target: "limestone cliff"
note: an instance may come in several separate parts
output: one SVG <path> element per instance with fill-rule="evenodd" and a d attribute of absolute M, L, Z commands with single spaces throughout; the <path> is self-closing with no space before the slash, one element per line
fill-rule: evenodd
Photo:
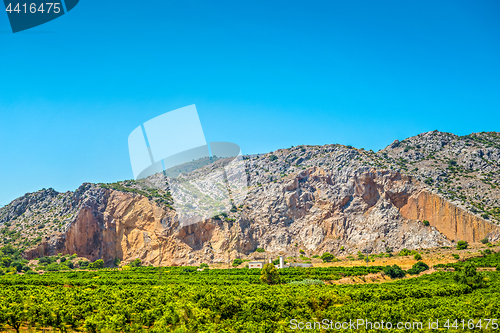
<path fill-rule="evenodd" d="M 488 236 L 491 239 L 496 239 L 497 235 L 498 227 L 456 206 L 440 197 L 425 190 L 422 190 L 414 194 L 408 199 L 408 203 L 401 208 L 401 213 L 404 218 L 419 220 L 421 221 L 426 220 L 433 226 L 448 238 L 454 240 L 465 240 L 469 242 L 477 242 Z"/>

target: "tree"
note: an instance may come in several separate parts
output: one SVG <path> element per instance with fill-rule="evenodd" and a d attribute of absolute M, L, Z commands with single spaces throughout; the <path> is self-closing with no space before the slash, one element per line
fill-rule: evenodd
<path fill-rule="evenodd" d="M 413 267 L 406 272 L 409 274 L 418 274 L 424 271 L 429 269 L 429 266 L 423 262 L 420 261 L 418 262 L 412 266 Z"/>
<path fill-rule="evenodd" d="M 405 276 L 406 274 L 404 270 L 403 270 L 398 266 L 394 264 L 393 266 L 386 266 L 383 270 L 384 273 L 388 275 L 393 279 L 397 278 L 401 278 Z"/>
<path fill-rule="evenodd" d="M 483 244 L 485 244 L 489 243 L 489 241 L 488 237 L 486 237 L 482 239 L 479 241 Z"/>
<path fill-rule="evenodd" d="M 473 262 L 467 261 L 464 266 L 462 270 L 458 272 L 454 275 L 454 280 L 458 283 L 462 284 L 466 284 L 473 288 L 473 289 L 478 288 L 484 287 L 486 284 L 484 280 L 483 275 L 477 271 L 475 264 Z"/>
<path fill-rule="evenodd" d="M 458 241 L 457 244 L 456 249 L 458 250 L 462 250 L 467 249 L 469 244 L 468 243 L 467 241 Z"/>
<path fill-rule="evenodd" d="M 414 256 L 414 259 L 420 261 L 418 260 L 422 260 L 422 256 L 418 253 L 417 252 Z"/>
<path fill-rule="evenodd" d="M 272 285 L 280 283 L 280 278 L 279 273 L 275 266 L 271 263 L 269 263 L 264 265 L 263 269 L 261 270 L 261 274 L 260 281 L 265 284 Z"/>
<path fill-rule="evenodd" d="M 324 262 L 330 262 L 334 260 L 335 258 L 335 256 L 327 252 L 326 252 L 320 257 L 323 261 Z"/>
<path fill-rule="evenodd" d="M 21 272 L 23 267 L 23 264 L 20 262 L 16 262 L 14 266 L 15 266 L 17 272 Z"/>
<path fill-rule="evenodd" d="M 243 261 L 242 259 L 238 258 L 237 258 L 233 260 L 232 266 L 235 267 L 240 265 Z"/>

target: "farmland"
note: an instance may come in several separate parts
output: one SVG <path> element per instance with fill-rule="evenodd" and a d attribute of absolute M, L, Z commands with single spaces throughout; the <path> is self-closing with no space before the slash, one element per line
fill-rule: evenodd
<path fill-rule="evenodd" d="M 500 318 L 500 272 L 492 270 L 474 272 L 475 279 L 460 281 L 455 276 L 466 274 L 466 266 L 492 268 L 500 264 L 500 254 L 493 253 L 452 265 L 457 272 L 441 271 L 421 275 L 411 279 L 399 279 L 378 284 L 333 285 L 300 282 L 309 281 L 330 281 L 348 277 L 362 277 L 385 270 L 382 266 L 295 268 L 280 270 L 280 282 L 274 285 L 262 284 L 259 280 L 261 270 L 241 269 L 205 269 L 200 271 L 195 267 L 140 267 L 46 272 L 42 274 L 6 274 L 0 278 L 0 322 L 3 328 L 12 331 L 35 331 L 43 328 L 63 332 L 81 331 L 100 332 L 293 332 L 291 322 L 312 323 L 327 320 L 342 322 L 359 319 L 391 323 L 417 321 L 427 324 L 429 319 L 440 321 L 441 325 L 448 320 L 465 320 L 465 325 L 472 319 L 476 326 L 479 320 Z M 493 330 L 490 321 L 487 331 Z M 319 328 L 307 331 L 321 332 Z"/>

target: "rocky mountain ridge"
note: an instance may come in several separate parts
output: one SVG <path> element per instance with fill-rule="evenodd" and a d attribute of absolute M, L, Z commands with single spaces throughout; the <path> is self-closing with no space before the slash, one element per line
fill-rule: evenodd
<path fill-rule="evenodd" d="M 26 248 L 26 257 L 60 253 L 78 254 L 93 260 L 100 258 L 111 264 L 116 257 L 126 262 L 140 258 L 146 263 L 175 265 L 226 261 L 230 258 L 259 256 L 255 251 L 259 246 L 269 252 L 296 256 L 301 248 L 311 255 L 327 251 L 337 254 L 361 251 L 366 253 L 381 252 L 391 249 L 448 246 L 459 240 L 478 241 L 485 237 L 495 240 L 499 238 L 500 208 L 500 134 L 495 132 L 473 134 L 461 137 L 452 134 L 433 131 L 393 143 L 377 153 L 338 144 L 321 146 L 299 146 L 264 154 L 245 156 L 249 189 L 245 202 L 227 214 L 185 227 L 179 226 L 168 189 L 151 188 L 145 181 L 126 181 L 110 184 L 84 184 L 74 192 L 59 193 L 51 189 L 28 194 L 0 208 L 0 228 L 3 243 L 11 243 Z M 429 221 L 429 226 L 424 225 L 423 220 Z"/>

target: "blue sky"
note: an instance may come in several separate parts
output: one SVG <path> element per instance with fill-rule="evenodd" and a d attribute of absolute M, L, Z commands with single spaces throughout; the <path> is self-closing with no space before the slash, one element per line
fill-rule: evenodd
<path fill-rule="evenodd" d="M 165 112 L 195 103 L 208 141 L 227 141 L 239 144 L 244 153 L 262 153 L 294 145 L 339 143 L 377 150 L 396 140 L 436 129 L 462 135 L 480 131 L 500 131 L 500 3 L 496 1 L 171 1 L 146 1 L 81 1 L 71 12 L 51 22 L 25 32 L 11 34 L 6 13 L 0 13 L 0 175 L 0 204 L 6 204 L 25 193 L 51 187 L 59 191 L 74 190 L 83 182 L 109 182 L 133 178 L 126 141 L 130 132 L 142 123 Z"/>

